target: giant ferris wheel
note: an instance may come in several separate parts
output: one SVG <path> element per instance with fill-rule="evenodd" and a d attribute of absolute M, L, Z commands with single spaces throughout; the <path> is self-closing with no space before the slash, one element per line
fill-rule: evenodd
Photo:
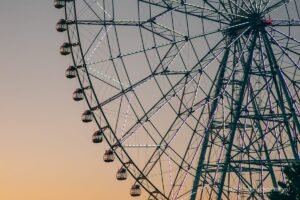
<path fill-rule="evenodd" d="M 286 181 L 282 169 L 292 161 L 299 160 L 300 118 L 299 113 L 300 91 L 300 1 L 296 0 L 55 0 L 55 7 L 64 9 L 64 16 L 56 25 L 57 31 L 66 33 L 68 39 L 60 48 L 61 55 L 69 55 L 73 64 L 66 69 L 66 78 L 77 78 L 80 86 L 72 93 L 75 101 L 86 100 L 87 109 L 82 116 L 82 122 L 94 122 L 98 129 L 92 137 L 93 143 L 101 143 L 104 139 L 108 145 L 103 158 L 105 162 L 112 162 L 117 158 L 120 162 L 120 168 L 117 172 L 116 178 L 121 181 L 133 176 L 130 192 L 131 196 L 140 196 L 142 191 L 152 199 L 219 199 L 264 199 L 270 190 L 278 187 L 277 181 Z"/>

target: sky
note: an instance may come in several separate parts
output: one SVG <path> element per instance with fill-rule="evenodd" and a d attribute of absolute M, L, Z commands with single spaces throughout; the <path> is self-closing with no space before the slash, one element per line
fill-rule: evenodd
<path fill-rule="evenodd" d="M 120 183 L 115 178 L 116 171 L 120 166 L 118 162 L 111 164 L 105 164 L 102 160 L 104 148 L 91 142 L 91 136 L 94 130 L 92 126 L 81 122 L 80 117 L 85 108 L 84 104 L 74 102 L 71 97 L 72 92 L 78 87 L 76 80 L 69 80 L 65 78 L 64 74 L 69 61 L 64 57 L 60 56 L 58 48 L 66 40 L 63 35 L 56 32 L 55 25 L 62 13 L 54 8 L 52 0 L 32 0 L 20 1 L 0 0 L 0 58 L 1 62 L 0 71 L 0 122 L 0 200 L 79 200 L 86 199 L 91 200 L 132 199 L 128 193 L 133 180 Z"/>
<path fill-rule="evenodd" d="M 53 5 L 53 0 L 0 0 L 0 7 L 0 103 L 0 200 L 114 200 L 119 199 L 123 200 L 132 199 L 129 194 L 130 188 L 134 181 L 130 179 L 124 182 L 117 181 L 115 177 L 117 171 L 120 167 L 120 163 L 116 162 L 108 164 L 103 162 L 104 144 L 96 145 L 91 142 L 91 137 L 95 129 L 94 125 L 81 123 L 81 115 L 87 107 L 84 102 L 77 103 L 72 100 L 72 93 L 78 86 L 78 82 L 74 79 L 65 79 L 65 71 L 71 60 L 59 54 L 59 48 L 63 42 L 67 42 L 66 33 L 58 33 L 55 29 L 55 25 L 59 19 L 63 17 L 63 11 L 55 9 Z M 134 199 L 146 199 L 144 196 Z M 120 8 L 124 7 L 120 3 Z M 131 65 L 134 69 L 135 65 Z"/>

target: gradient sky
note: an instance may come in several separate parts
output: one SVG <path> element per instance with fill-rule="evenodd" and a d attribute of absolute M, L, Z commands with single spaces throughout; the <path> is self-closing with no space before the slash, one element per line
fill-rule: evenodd
<path fill-rule="evenodd" d="M 72 93 L 78 86 L 77 79 L 70 80 L 65 78 L 65 71 L 71 60 L 59 54 L 59 48 L 63 42 L 67 41 L 66 33 L 58 33 L 55 29 L 55 25 L 59 19 L 63 17 L 63 11 L 55 9 L 53 5 L 53 0 L 0 0 L 0 59 L 1 63 L 0 72 L 0 122 L 0 200 L 126 200 L 132 199 L 128 193 L 133 182 L 132 178 L 122 183 L 116 180 L 115 175 L 120 166 L 119 162 L 107 164 L 102 161 L 103 153 L 106 148 L 104 144 L 96 145 L 91 142 L 91 136 L 96 129 L 94 125 L 81 123 L 81 113 L 87 108 L 84 102 L 79 103 L 72 101 Z M 144 196 L 134 199 L 146 199 Z"/>
<path fill-rule="evenodd" d="M 55 27 L 56 22 L 61 16 L 61 12 L 53 8 L 53 0 L 31 0 L 21 1 L 1 0 L 0 7 L 0 55 L 1 65 L 0 70 L 1 90 L 0 119 L 1 123 L 0 130 L 0 200 L 69 200 L 132 199 L 128 193 L 133 180 L 120 183 L 115 178 L 116 171 L 120 167 L 119 163 L 107 164 L 103 163 L 102 158 L 104 148 L 91 143 L 91 136 L 94 130 L 92 126 L 81 123 L 80 117 L 85 107 L 84 103 L 79 104 L 73 101 L 71 97 L 72 91 L 78 86 L 76 81 L 66 79 L 64 75 L 65 69 L 69 62 L 66 58 L 59 55 L 58 47 L 65 41 L 65 36 L 56 32 Z"/>

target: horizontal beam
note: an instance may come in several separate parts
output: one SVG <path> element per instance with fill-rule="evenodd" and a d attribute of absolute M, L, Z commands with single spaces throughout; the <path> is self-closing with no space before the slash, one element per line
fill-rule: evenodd
<path fill-rule="evenodd" d="M 290 19 L 292 20 L 272 20 L 272 21 L 270 25 L 271 26 L 300 26 L 300 20 L 296 20 Z"/>
<path fill-rule="evenodd" d="M 106 25 L 111 26 L 109 25 L 122 26 L 140 26 L 148 22 L 149 21 L 138 21 L 120 20 L 109 20 L 105 21 L 95 20 L 78 20 L 77 19 L 76 24 L 85 25 L 101 25 L 105 26 Z"/>

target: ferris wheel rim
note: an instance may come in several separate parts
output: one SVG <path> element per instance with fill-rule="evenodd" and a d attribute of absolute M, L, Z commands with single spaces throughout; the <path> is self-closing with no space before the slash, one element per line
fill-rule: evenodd
<path fill-rule="evenodd" d="M 108 121 L 105 116 L 105 112 L 102 109 L 101 105 L 99 101 L 92 85 L 92 80 L 91 82 L 89 73 L 87 73 L 87 76 L 89 78 L 89 82 L 91 86 L 90 90 L 91 89 L 95 99 L 97 100 L 98 108 L 101 112 L 103 116 L 105 119 L 107 125 L 108 125 L 111 132 L 115 137 L 115 138 L 118 142 L 118 138 L 115 134 L 114 131 L 111 127 Z M 121 151 L 124 152 L 133 163 L 130 164 L 133 164 L 141 173 L 142 174 L 144 173 L 135 165 L 133 161 L 127 153 L 125 149 L 122 145 L 118 146 L 116 146 L 110 143 L 110 141 L 104 136 L 106 140 L 112 149 L 116 147 L 119 148 L 121 148 Z M 85 63 L 83 65 L 86 71 L 87 72 L 88 72 L 88 70 L 86 67 L 86 65 L 83 53 L 82 47 L 80 41 L 80 35 L 78 29 L 78 24 L 76 24 L 77 36 L 79 40 L 79 44 L 83 63 Z M 128 170 L 132 176 L 136 179 L 136 181 L 140 183 L 141 186 L 145 189 L 151 194 L 152 191 L 148 191 L 140 181 L 139 177 L 135 177 L 130 171 L 129 168 Z M 89 103 L 86 94 L 84 94 L 85 96 L 85 98 L 90 110 L 94 109 L 93 108 Z M 150 180 L 147 179 L 147 176 L 144 176 L 143 179 L 144 181 L 144 177 L 154 188 L 156 188 L 154 184 L 152 184 Z M 118 158 L 123 165 L 125 164 L 116 151 L 116 154 Z M 94 114 L 93 115 L 93 116 L 100 130 L 101 127 L 96 118 Z M 74 11 L 76 20 L 77 20 L 76 15 L 76 11 L 75 0 L 74 3 Z M 80 80 L 79 80 L 81 87 L 83 87 Z M 67 10 L 65 10 L 66 14 L 66 19 L 67 17 Z M 159 192 L 158 188 L 155 192 Z M 74 59 L 73 57 L 74 64 L 75 63 L 76 63 Z M 78 76 L 78 69 L 76 69 Z M 72 51 L 72 57 L 74 56 Z M 69 40 L 71 44 L 70 37 L 69 39 Z M 161 193 L 161 195 L 163 195 L 164 196 L 165 195 Z M 69 31 L 68 29 L 68 33 L 69 35 Z M 154 79 L 156 79 L 155 76 Z"/>

